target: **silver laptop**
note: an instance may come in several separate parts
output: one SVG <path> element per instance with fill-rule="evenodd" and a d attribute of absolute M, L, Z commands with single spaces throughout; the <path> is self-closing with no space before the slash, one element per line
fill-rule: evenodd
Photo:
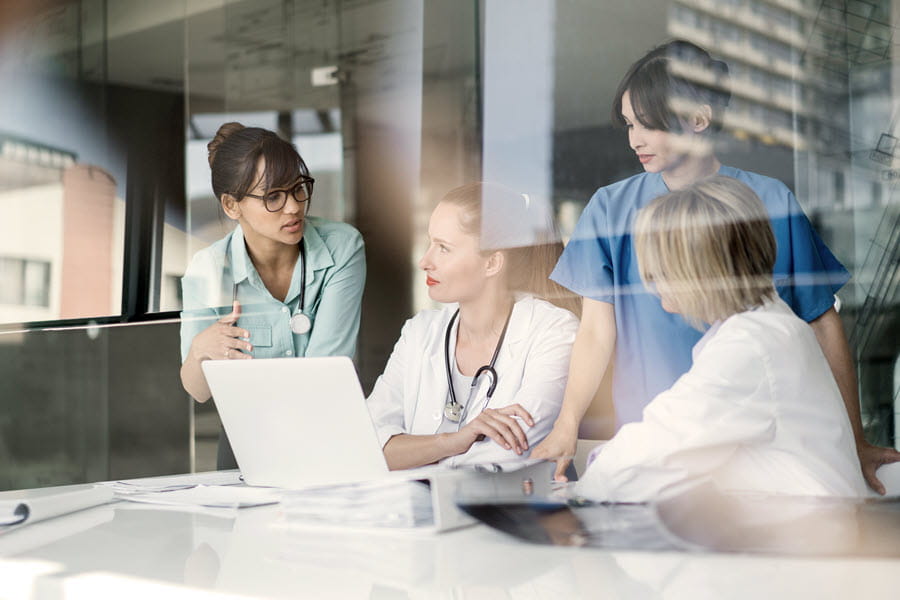
<path fill-rule="evenodd" d="M 245 482 L 252 485 L 297 489 L 316 486 L 365 481 L 383 478 L 389 473 L 353 363 L 346 357 L 317 357 L 313 358 L 282 358 L 247 360 L 207 360 L 201 365 Z"/>

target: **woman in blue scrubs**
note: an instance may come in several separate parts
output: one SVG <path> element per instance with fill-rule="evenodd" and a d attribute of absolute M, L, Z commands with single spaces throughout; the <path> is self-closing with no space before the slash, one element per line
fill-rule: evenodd
<path fill-rule="evenodd" d="M 226 216 L 237 223 L 237 227 L 222 239 L 195 254 L 182 280 L 184 310 L 181 327 L 182 357 L 181 380 L 186 391 L 198 402 L 205 402 L 212 396 L 199 364 L 210 359 L 242 360 L 273 357 L 354 355 L 366 272 L 363 241 L 358 231 L 350 225 L 307 216 L 315 182 L 294 146 L 267 130 L 229 122 L 221 127 L 208 146 L 213 190 Z M 220 436 L 219 468 L 231 468 L 236 466 L 225 436 Z"/>
<path fill-rule="evenodd" d="M 621 82 L 614 98 L 613 119 L 627 129 L 629 144 L 643 166 L 645 172 L 597 190 L 587 206 L 551 278 L 584 298 L 582 320 L 573 350 L 568 384 L 562 409 L 551 434 L 533 451 L 532 456 L 557 460 L 557 477 L 562 479 L 568 458 L 574 454 L 579 424 L 597 390 L 610 359 L 614 356 L 613 395 L 618 426 L 641 419 L 643 408 L 658 394 L 669 387 L 691 367 L 691 350 L 701 335 L 678 315 L 663 311 L 659 299 L 643 290 L 631 234 L 635 213 L 659 196 L 714 175 L 724 175 L 744 182 L 761 198 L 769 214 L 777 242 L 774 281 L 778 293 L 799 317 L 810 323 L 834 373 L 852 424 L 864 475 L 875 491 L 884 492 L 874 473 L 879 465 L 900 459 L 900 452 L 868 445 L 862 432 L 856 377 L 842 324 L 834 308 L 835 294 L 851 276 L 815 233 L 791 191 L 781 181 L 721 164 L 714 152 L 712 134 L 720 128 L 723 112 L 730 100 L 727 65 L 690 42 L 674 41 L 658 47 L 633 64 Z M 677 73 L 692 73 L 692 80 Z"/>

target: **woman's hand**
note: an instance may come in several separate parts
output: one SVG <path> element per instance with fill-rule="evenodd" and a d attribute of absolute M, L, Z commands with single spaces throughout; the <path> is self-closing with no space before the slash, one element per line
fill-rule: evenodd
<path fill-rule="evenodd" d="M 866 442 L 857 445 L 857 451 L 864 477 L 869 486 L 876 492 L 881 495 L 885 495 L 886 490 L 883 484 L 876 476 L 876 471 L 880 466 L 900 461 L 900 452 L 892 448 L 886 448 L 873 445 Z"/>
<path fill-rule="evenodd" d="M 246 340 L 250 335 L 248 331 L 235 325 L 241 313 L 241 307 L 239 301 L 234 301 L 232 312 L 216 322 L 195 336 L 190 349 L 190 355 L 199 362 L 210 359 L 251 359 L 252 345 Z"/>
<path fill-rule="evenodd" d="M 514 450 L 518 456 L 528 449 L 527 437 L 517 418 L 522 420 L 530 427 L 534 425 L 533 417 L 519 404 L 513 404 L 508 406 L 497 409 L 486 408 L 472 421 L 459 430 L 459 434 L 466 441 L 466 445 L 460 454 L 468 450 L 473 443 L 486 437 L 508 450 Z"/>
<path fill-rule="evenodd" d="M 560 427 L 558 422 L 547 437 L 537 446 L 531 454 L 531 458 L 538 458 L 557 461 L 554 477 L 556 481 L 567 481 L 565 474 L 566 469 L 576 451 L 577 427 L 573 433 L 569 428 Z"/>

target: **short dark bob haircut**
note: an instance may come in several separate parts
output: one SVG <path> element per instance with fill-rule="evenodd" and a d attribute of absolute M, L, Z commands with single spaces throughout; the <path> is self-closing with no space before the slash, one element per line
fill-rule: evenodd
<path fill-rule="evenodd" d="M 626 126 L 622 113 L 623 94 L 628 91 L 635 116 L 642 125 L 652 130 L 681 132 L 682 123 L 691 115 L 682 108 L 673 105 L 673 100 L 684 101 L 693 106 L 710 105 L 712 115 L 710 130 L 714 132 L 721 129 L 723 112 L 731 100 L 728 66 L 722 61 L 713 59 L 707 51 L 692 43 L 684 40 L 674 40 L 656 47 L 632 65 L 621 81 L 616 91 L 612 109 L 612 122 Z M 688 80 L 685 70 L 694 76 Z"/>

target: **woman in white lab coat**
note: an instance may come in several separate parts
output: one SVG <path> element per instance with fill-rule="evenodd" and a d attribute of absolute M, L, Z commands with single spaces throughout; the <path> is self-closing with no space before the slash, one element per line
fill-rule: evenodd
<path fill-rule="evenodd" d="M 541 206 L 524 195 L 496 185 L 475 183 L 448 192 L 432 213 L 428 231 L 428 248 L 419 262 L 430 298 L 446 305 L 439 310 L 426 310 L 407 321 L 383 373 L 367 401 L 390 469 L 410 468 L 446 460 L 456 463 L 501 463 L 528 456 L 531 447 L 548 434 L 559 411 L 566 383 L 569 358 L 578 323 L 573 313 L 536 296 L 566 293 L 546 278 L 561 250 Z"/>
<path fill-rule="evenodd" d="M 717 175 L 661 197 L 639 212 L 634 230 L 641 279 L 659 295 L 664 310 L 680 314 L 705 334 L 693 349 L 693 366 L 669 389 L 656 396 L 643 411 L 643 421 L 625 425 L 599 453 L 577 485 L 579 493 L 594 500 L 646 502 L 693 481 L 709 478 L 723 491 L 824 496 L 860 496 L 866 492 L 850 422 L 837 385 L 812 328 L 802 320 L 776 294 L 771 280 L 776 244 L 765 208 L 754 191 L 736 179 Z"/>

